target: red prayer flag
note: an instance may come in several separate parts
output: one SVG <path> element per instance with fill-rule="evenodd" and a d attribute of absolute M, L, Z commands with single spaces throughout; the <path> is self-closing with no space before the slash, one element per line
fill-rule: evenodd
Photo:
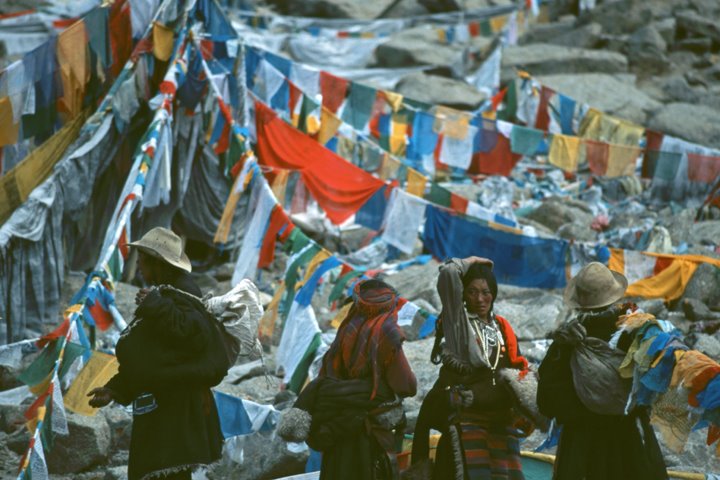
<path fill-rule="evenodd" d="M 535 128 L 545 131 L 548 130 L 550 121 L 549 112 L 549 102 L 551 98 L 555 93 L 555 91 L 546 86 L 542 86 L 540 94 L 540 100 L 537 113 Z"/>
<path fill-rule="evenodd" d="M 488 152 L 478 152 L 474 153 L 471 165 L 467 172 L 470 174 L 477 174 L 494 175 L 509 176 L 513 168 L 522 157 L 522 155 L 514 154 L 511 150 L 510 139 L 498 132 L 497 140 L 493 149 Z"/>
<path fill-rule="evenodd" d="M 257 158 L 262 165 L 299 171 L 304 184 L 332 222 L 336 224 L 341 224 L 360 209 L 372 195 L 384 186 L 384 182 L 347 161 L 321 145 L 311 138 L 280 119 L 269 107 L 258 101 L 256 105 Z"/>
<path fill-rule="evenodd" d="M 284 226 L 288 225 L 290 221 L 283 209 L 280 205 L 276 205 L 273 209 L 270 217 L 270 221 L 263 242 L 260 252 L 258 264 L 258 268 L 266 268 L 270 266 L 274 259 L 275 248 L 277 237 L 280 231 Z"/>
<path fill-rule="evenodd" d="M 331 74 L 325 71 L 320 71 L 320 88 L 322 95 L 322 105 L 335 114 L 343 102 L 347 93 L 349 81 Z"/>
<path fill-rule="evenodd" d="M 720 174 L 720 157 L 688 153 L 688 178 L 690 181 L 701 182 L 709 184 L 713 183 L 718 177 Z"/>
<path fill-rule="evenodd" d="M 647 129 L 646 132 L 646 144 L 644 157 L 642 166 L 641 175 L 642 178 L 653 178 L 654 170 L 654 164 L 653 157 L 649 154 L 652 152 L 656 152 L 660 150 L 663 140 L 664 134 L 653 130 Z"/>
<path fill-rule="evenodd" d="M 585 148 L 587 162 L 592 173 L 599 176 L 603 176 L 606 174 L 609 160 L 609 146 L 607 143 L 590 140 L 583 140 Z"/>
<path fill-rule="evenodd" d="M 110 42 L 112 54 L 112 64 L 110 70 L 113 77 L 117 77 L 123 68 L 132 51 L 132 30 L 130 14 L 130 5 L 124 1 L 110 3 L 109 24 Z"/>
<path fill-rule="evenodd" d="M 464 214 L 466 213 L 469 200 L 454 193 L 451 193 L 450 199 L 451 205 L 451 209 L 456 212 Z"/>

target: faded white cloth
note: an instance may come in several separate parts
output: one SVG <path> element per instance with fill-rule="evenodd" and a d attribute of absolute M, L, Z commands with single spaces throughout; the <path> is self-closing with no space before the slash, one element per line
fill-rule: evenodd
<path fill-rule="evenodd" d="M 398 312 L 397 324 L 402 327 L 405 326 L 411 326 L 413 322 L 414 318 L 416 314 L 420 309 L 417 305 L 411 302 L 407 302 L 401 308 Z"/>
<path fill-rule="evenodd" d="M 474 139 L 477 132 L 477 127 L 469 125 L 467 134 L 465 138 L 461 139 L 454 138 L 446 135 L 443 138 L 439 158 L 441 162 L 447 165 L 467 170 L 470 166 L 472 162 Z"/>
<path fill-rule="evenodd" d="M 480 91 L 484 93 L 489 97 L 493 96 L 499 89 L 500 85 L 501 64 L 502 56 L 502 46 L 498 45 L 495 49 L 475 72 L 466 77 L 466 81 Z"/>
<path fill-rule="evenodd" d="M 400 189 L 394 189 L 394 195 L 386 218 L 384 231 L 381 238 L 387 243 L 407 254 L 411 254 L 414 250 L 420 228 L 424 221 L 426 206 L 427 202 L 420 198 L 407 193 Z"/>
<path fill-rule="evenodd" d="M 388 40 L 387 38 L 322 38 L 304 34 L 300 34 L 289 38 L 288 43 L 288 50 L 293 58 L 300 62 L 320 66 L 332 66 L 346 68 L 365 68 L 374 61 L 374 54 L 377 47 Z"/>
<path fill-rule="evenodd" d="M 136 87 L 135 75 L 133 74 L 125 80 L 114 94 L 112 100 L 112 109 L 115 114 L 123 123 L 128 124 L 140 106 L 138 98 L 138 93 Z"/>
<path fill-rule="evenodd" d="M 495 213 L 488 209 L 473 201 L 469 201 L 466 210 L 466 215 L 486 221 L 494 221 L 495 217 Z"/>
<path fill-rule="evenodd" d="M 306 95 L 318 103 L 321 99 L 321 95 L 319 81 L 320 83 L 320 70 L 302 65 L 292 61 L 290 72 L 290 81 L 294 84 Z"/>
<path fill-rule="evenodd" d="M 161 0 L 130 0 L 132 35 L 133 38 L 138 39 L 143 35 L 153 19 Z"/>
<path fill-rule="evenodd" d="M 155 153 L 155 157 L 146 178 L 146 186 L 142 206 L 144 208 L 152 208 L 162 204 L 167 204 L 170 200 L 170 194 L 172 187 L 172 182 L 171 173 L 173 157 L 172 152 L 172 126 L 165 124 L 160 131 L 158 146 Z"/>
<path fill-rule="evenodd" d="M 259 256 L 269 219 L 273 208 L 277 204 L 274 196 L 267 182 L 260 181 L 255 177 L 249 211 L 254 212 L 252 217 L 246 229 L 246 233 L 238 259 L 236 263 L 232 278 L 232 286 L 238 285 L 245 278 L 254 278 L 256 273 Z"/>
<path fill-rule="evenodd" d="M 299 364 L 315 336 L 320 330 L 312 306 L 302 306 L 294 300 L 285 324 L 276 354 L 276 359 L 278 371 L 283 370 L 283 383 L 289 383 Z"/>

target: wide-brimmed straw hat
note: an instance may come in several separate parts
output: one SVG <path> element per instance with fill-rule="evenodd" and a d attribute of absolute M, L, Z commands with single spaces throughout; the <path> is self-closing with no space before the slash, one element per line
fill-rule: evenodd
<path fill-rule="evenodd" d="M 591 309 L 608 306 L 621 299 L 625 294 L 628 284 L 626 277 L 618 272 L 612 271 L 602 263 L 596 262 L 591 262 L 580 270 L 576 276 L 569 281 L 564 293 L 564 300 L 570 307 Z"/>
<path fill-rule="evenodd" d="M 159 258 L 170 264 L 187 272 L 191 272 L 192 268 L 191 263 L 184 251 L 182 241 L 175 233 L 168 229 L 161 227 L 156 227 L 146 233 L 140 240 L 128 244 L 128 246 L 137 248 L 139 250 L 154 257 Z"/>

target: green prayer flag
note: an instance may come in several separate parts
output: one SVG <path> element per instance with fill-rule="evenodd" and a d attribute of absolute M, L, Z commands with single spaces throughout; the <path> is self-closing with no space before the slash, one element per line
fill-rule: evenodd
<path fill-rule="evenodd" d="M 321 338 L 321 333 L 316 333 L 295 370 L 287 387 L 287 389 L 299 394 L 308 376 L 308 372 L 311 365 L 314 360 L 317 350 L 322 343 Z"/>
<path fill-rule="evenodd" d="M 351 125 L 357 130 L 362 131 L 367 124 L 371 116 L 373 106 L 377 92 L 374 88 L 353 82 L 350 87 L 350 92 L 345 104 L 345 107 L 342 114 L 342 120 Z"/>
<path fill-rule="evenodd" d="M 342 296 L 345 290 L 347 285 L 351 279 L 355 278 L 362 275 L 364 273 L 361 271 L 354 270 L 347 273 L 340 277 L 335 284 L 332 289 L 329 297 L 328 304 L 331 304 Z"/>
<path fill-rule="evenodd" d="M 647 157 L 649 161 L 648 170 L 649 175 L 651 178 L 665 181 L 673 181 L 675 178 L 680 164 L 682 160 L 682 154 L 669 152 L 652 151 L 647 153 Z"/>
<path fill-rule="evenodd" d="M 430 191 L 426 198 L 430 202 L 450 209 L 451 203 L 451 192 L 441 186 L 435 182 L 432 182 Z"/>
<path fill-rule="evenodd" d="M 517 93 L 516 80 L 513 79 L 507 86 L 507 91 L 504 100 L 505 108 L 497 112 L 497 119 L 512 122 L 516 121 L 517 103 Z"/>
<path fill-rule="evenodd" d="M 283 312 L 289 312 L 296 293 L 295 288 L 299 275 L 299 269 L 309 263 L 315 255 L 320 252 L 321 248 L 318 244 L 313 244 L 313 245 L 296 258 L 290 265 L 286 274 L 285 283 L 286 291 L 281 310 Z"/>
<path fill-rule="evenodd" d="M 298 127 L 303 133 L 308 133 L 307 123 L 307 119 L 310 114 L 321 106 L 306 95 L 302 95 L 302 102 L 300 111 L 299 116 L 299 120 Z"/>
<path fill-rule="evenodd" d="M 540 145 L 544 138 L 544 132 L 541 130 L 517 125 L 513 125 L 510 138 L 511 148 L 512 152 L 518 154 L 529 156 L 535 156 Z"/>

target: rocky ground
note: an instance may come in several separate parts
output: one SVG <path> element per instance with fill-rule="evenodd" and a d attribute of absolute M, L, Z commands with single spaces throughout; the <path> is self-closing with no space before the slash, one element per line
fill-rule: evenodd
<path fill-rule="evenodd" d="M 579 14 L 571 0 L 555 0 L 547 13 L 550 22 L 531 26 L 517 45 L 505 48 L 503 56 L 503 79 L 512 78 L 516 69 L 527 70 L 547 86 L 601 110 L 706 146 L 720 147 L 720 3 L 715 0 L 624 0 L 600 2 L 596 10 Z M 591 227 L 599 212 L 591 200 L 549 196 L 542 202 L 533 200 L 537 191 L 550 191 L 545 184 L 516 182 L 505 186 L 516 204 L 528 205 L 527 215 L 518 215 L 520 223 L 532 227 L 540 234 L 586 241 L 615 239 L 612 233 L 645 224 L 657 237 L 658 251 L 668 253 L 685 242 L 689 252 L 720 257 L 714 250 L 720 241 L 720 214 L 715 213 L 716 220 L 694 223 L 696 209 L 681 206 L 647 207 L 641 194 L 642 184 L 631 193 L 626 185 L 608 205 L 609 226 L 602 232 Z M 71 436 L 58 439 L 47 459 L 54 479 L 125 479 L 131 417 L 123 408 L 114 406 L 91 418 L 68 414 Z M 399 82 L 398 91 L 419 100 L 465 108 L 474 108 L 486 98 L 453 75 L 451 67 L 462 56 L 462 48 L 438 44 L 437 37 L 419 28 L 397 33 L 375 52 L 375 66 L 388 67 L 426 65 L 436 67 L 428 72 L 413 74 Z M 675 302 L 636 299 L 645 310 L 670 320 L 686 333 L 689 344 L 720 360 L 720 334 L 696 332 L 692 325 L 720 320 L 720 270 L 703 264 L 696 272 L 683 297 Z M 495 310 L 511 321 L 521 341 L 521 349 L 535 365 L 543 358 L 549 332 L 568 317 L 560 292 L 501 286 Z M 241 465 L 227 461 L 206 474 L 211 478 L 266 479 L 301 471 L 307 454 L 289 451 L 283 441 L 259 432 L 245 439 L 245 462 Z M 278 0 L 265 5 L 282 13 L 367 19 L 385 11 L 395 17 L 438 11 L 446 1 L 402 0 L 390 8 L 393 1 L 313 0 L 282 2 Z M 0 405 L 0 478 L 13 478 L 28 441 L 23 414 L 28 405 Z M 279 394 L 280 379 L 273 375 L 273 346 L 265 356 L 265 369 L 257 368 L 236 385 L 229 377 L 218 389 L 261 403 L 276 404 L 279 409 L 288 405 L 288 396 Z M 436 262 L 415 266 L 385 278 L 406 297 L 434 314 L 441 308 L 435 288 Z M 405 350 L 420 383 L 418 395 L 406 402 L 410 430 L 414 423 L 422 400 L 436 378 L 437 368 L 428 361 L 433 339 L 406 342 Z M 704 442 L 704 432 L 695 432 L 684 453 L 665 455 L 669 465 L 685 471 L 720 471 L 720 463 Z M 197 276 L 203 291 L 227 292 L 232 265 L 225 265 Z M 366 232 L 359 230 L 341 237 L 316 229 L 314 235 L 334 250 L 354 250 Z M 136 287 L 122 283 L 117 290 L 117 303 L 125 318 L 132 317 Z M 326 328 L 334 313 L 328 309 L 326 291 L 312 300 L 321 324 Z M 487 186 L 465 185 L 451 187 L 471 199 L 492 198 Z M 70 274 L 66 277 L 64 306 L 84 281 L 84 274 Z M 0 391 L 17 385 L 12 372 L 0 371 Z M 472 47 L 481 57 L 489 51 L 489 39 L 475 39 Z M 466 8 L 508 2 L 466 1 Z M 605 192 L 617 191 L 617 179 L 602 183 Z M 418 323 L 406 332 L 410 341 L 417 338 Z M 525 449 L 538 444 L 538 434 L 525 441 Z M 271 282 L 260 287 L 272 294 Z"/>

